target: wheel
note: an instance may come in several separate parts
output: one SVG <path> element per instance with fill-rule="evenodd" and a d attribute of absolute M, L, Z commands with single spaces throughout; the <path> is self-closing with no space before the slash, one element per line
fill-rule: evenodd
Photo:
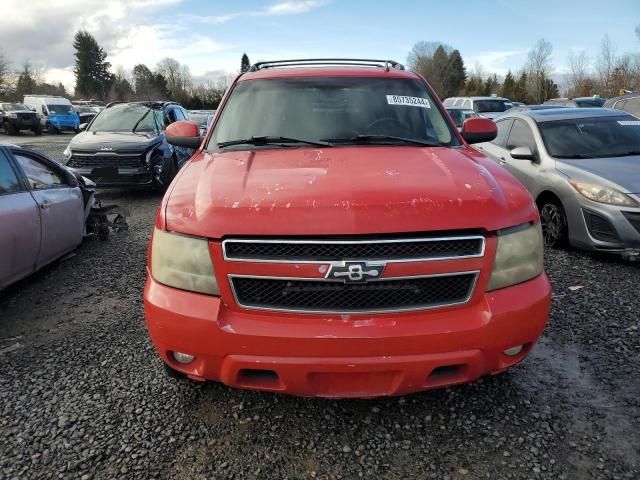
<path fill-rule="evenodd" d="M 42 127 L 40 124 L 33 129 L 33 133 L 37 136 L 43 135 L 42 134 Z"/>
<path fill-rule="evenodd" d="M 18 131 L 15 126 L 10 123 L 6 123 L 5 126 L 6 130 L 8 135 L 15 135 L 19 132 Z"/>
<path fill-rule="evenodd" d="M 568 236 L 568 231 L 566 215 L 564 209 L 558 200 L 552 199 L 545 199 L 539 206 L 544 241 L 545 247 L 558 247 L 566 245 Z"/>
<path fill-rule="evenodd" d="M 50 134 L 54 134 L 59 133 L 58 129 L 51 124 L 49 122 L 47 129 L 48 133 Z"/>
<path fill-rule="evenodd" d="M 178 170 L 176 161 L 173 156 L 168 160 L 157 160 L 158 162 L 162 162 L 162 169 L 157 178 L 161 190 L 166 192 L 166 190 L 175 176 Z M 154 163 L 152 159 L 152 166 Z"/>
<path fill-rule="evenodd" d="M 74 131 L 76 134 L 80 133 L 81 130 L 79 128 L 75 128 Z"/>

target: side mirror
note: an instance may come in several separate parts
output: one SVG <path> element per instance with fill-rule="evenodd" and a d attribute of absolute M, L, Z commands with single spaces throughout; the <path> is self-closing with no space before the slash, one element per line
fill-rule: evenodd
<path fill-rule="evenodd" d="M 475 117 L 477 118 L 468 118 L 463 123 L 461 133 L 466 142 L 470 144 L 484 142 L 488 142 L 496 138 L 497 134 L 497 128 L 495 122 L 487 118 Z"/>
<path fill-rule="evenodd" d="M 199 126 L 195 122 L 189 121 L 177 121 L 168 126 L 165 133 L 167 140 L 171 145 L 193 149 L 197 149 L 200 145 L 201 139 Z"/>
<path fill-rule="evenodd" d="M 514 148 L 510 151 L 510 155 L 513 159 L 528 160 L 534 160 L 535 156 L 529 147 L 523 146 Z"/>
<path fill-rule="evenodd" d="M 88 125 L 87 123 L 84 123 L 80 124 L 78 128 L 79 128 L 80 131 L 85 131 Z"/>

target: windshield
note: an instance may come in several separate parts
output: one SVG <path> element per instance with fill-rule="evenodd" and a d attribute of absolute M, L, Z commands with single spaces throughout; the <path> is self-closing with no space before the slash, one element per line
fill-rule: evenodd
<path fill-rule="evenodd" d="M 585 118 L 542 122 L 538 124 L 546 148 L 551 156 L 559 158 L 596 158 L 640 154 L 640 121 L 634 117 L 626 115 L 624 116 Z"/>
<path fill-rule="evenodd" d="M 75 109 L 77 112 L 84 113 L 96 113 L 94 109 L 90 107 L 80 106 L 76 106 Z"/>
<path fill-rule="evenodd" d="M 72 105 L 60 104 L 47 104 L 47 108 L 50 113 L 57 114 L 64 114 L 64 115 L 73 113 L 73 109 Z"/>
<path fill-rule="evenodd" d="M 578 107 L 584 108 L 587 107 L 601 107 L 604 105 L 605 101 L 604 99 L 598 98 L 596 99 L 574 99 Z"/>
<path fill-rule="evenodd" d="M 357 143 L 354 139 L 359 135 L 395 136 L 447 145 L 458 144 L 449 124 L 434 103 L 423 83 L 416 79 L 361 77 L 301 77 L 282 79 L 266 79 L 241 82 L 235 87 L 221 114 L 207 148 L 216 150 L 217 144 L 254 137 L 283 137 L 299 139 L 309 142 L 340 140 L 340 145 Z M 269 145 L 244 145 L 232 148 L 269 148 Z M 387 138 L 386 143 L 394 142 Z"/>
<path fill-rule="evenodd" d="M 142 104 L 120 104 L 104 110 L 95 117 L 88 130 L 88 131 L 111 132 L 134 132 L 157 131 L 156 118 L 156 111 Z"/>
<path fill-rule="evenodd" d="M 479 113 L 490 112 L 503 112 L 507 110 L 512 107 L 511 103 L 504 100 L 494 100 L 474 100 L 474 110 Z"/>
<path fill-rule="evenodd" d="M 0 105 L 4 111 L 30 111 L 30 108 L 23 104 L 12 104 L 6 103 Z"/>

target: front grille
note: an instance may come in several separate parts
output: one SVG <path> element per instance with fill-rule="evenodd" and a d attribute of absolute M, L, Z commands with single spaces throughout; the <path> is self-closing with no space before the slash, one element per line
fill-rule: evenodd
<path fill-rule="evenodd" d="M 32 120 L 36 118 L 36 114 L 34 113 L 17 113 L 17 117 L 22 120 Z"/>
<path fill-rule="evenodd" d="M 322 280 L 229 276 L 238 305 L 248 308 L 287 311 L 334 313 L 347 313 L 413 310 L 432 308 L 464 303 L 468 301 L 472 294 L 478 272 L 459 273 L 422 277 L 411 277 L 382 279 L 362 284 L 351 284 Z"/>
<path fill-rule="evenodd" d="M 314 262 L 356 260 L 364 259 L 369 260 L 402 261 L 428 260 L 446 258 L 460 258 L 482 256 L 484 249 L 484 236 L 462 236 L 458 237 L 381 240 L 305 240 L 301 241 L 291 240 L 226 240 L 222 243 L 226 260 L 288 262 Z"/>
<path fill-rule="evenodd" d="M 611 223 L 607 219 L 588 210 L 583 210 L 586 223 L 591 236 L 597 240 L 616 243 L 621 241 L 621 240 L 617 232 Z"/>
<path fill-rule="evenodd" d="M 68 163 L 68 166 L 73 168 L 88 167 L 110 167 L 133 168 L 140 167 L 143 163 L 144 155 L 138 154 L 77 154 L 74 152 Z"/>
<path fill-rule="evenodd" d="M 640 213 L 634 212 L 623 211 L 622 213 L 635 229 L 639 234 L 640 232 Z"/>

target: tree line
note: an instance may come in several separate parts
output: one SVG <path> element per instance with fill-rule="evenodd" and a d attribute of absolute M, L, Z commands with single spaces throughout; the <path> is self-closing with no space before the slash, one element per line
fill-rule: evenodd
<path fill-rule="evenodd" d="M 486 72 L 480 64 L 476 65 L 468 71 L 458 50 L 440 42 L 430 42 L 422 41 L 415 44 L 408 56 L 409 67 L 424 76 L 442 99 L 454 96 L 480 96 L 497 95 L 529 104 L 539 104 L 551 98 L 558 98 L 562 94 L 568 98 L 598 95 L 607 98 L 619 95 L 623 91 L 640 91 L 640 52 L 636 51 L 617 54 L 617 50 L 606 33 L 595 57 L 589 57 L 585 51 L 578 52 L 570 51 L 567 60 L 569 72 L 562 75 L 554 75 L 555 79 L 564 76 L 564 83 L 561 88 L 552 78 L 553 69 L 552 61 L 553 45 L 542 37 L 528 53 L 526 63 L 517 71 L 509 71 L 503 76 L 490 72 Z M 640 24 L 635 31 L 640 42 Z"/>
<path fill-rule="evenodd" d="M 459 50 L 443 43 L 422 41 L 415 44 L 408 56 L 409 67 L 427 79 L 441 98 L 463 95 L 498 95 L 529 104 L 538 103 L 562 95 L 570 97 L 599 95 L 603 97 L 617 96 L 621 90 L 640 91 L 640 51 L 619 53 L 607 34 L 603 39 L 596 55 L 592 58 L 585 52 L 570 51 L 567 60 L 568 69 L 562 88 L 553 80 L 552 44 L 541 38 L 528 53 L 526 63 L 516 71 L 509 71 L 503 76 L 493 72 L 486 72 L 479 63 L 467 70 Z M 21 101 L 24 95 L 31 93 L 110 101 L 153 100 L 163 99 L 177 101 L 191 109 L 216 109 L 228 85 L 227 79 L 210 80 L 195 82 L 187 66 L 172 58 L 164 58 L 152 67 L 141 63 L 128 70 L 120 66 L 113 69 L 107 53 L 90 33 L 80 29 L 73 38 L 75 89 L 74 95 L 70 95 L 61 82 L 56 85 L 45 82 L 43 73 L 26 61 L 19 70 L 11 70 L 9 60 L 0 52 L 0 99 Z M 251 66 L 246 52 L 241 59 L 240 72 L 247 72 Z M 640 41 L 640 24 L 635 30 Z"/>

